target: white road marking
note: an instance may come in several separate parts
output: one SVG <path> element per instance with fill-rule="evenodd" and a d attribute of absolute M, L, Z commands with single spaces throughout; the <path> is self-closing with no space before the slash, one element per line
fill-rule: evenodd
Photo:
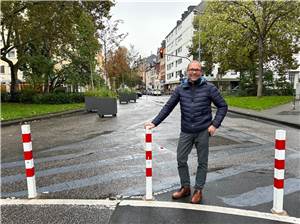
<path fill-rule="evenodd" d="M 265 203 L 271 202 L 273 199 L 273 185 L 269 185 L 269 186 L 262 187 L 258 187 L 251 191 L 236 195 L 228 195 L 224 197 L 219 197 L 223 202 L 227 204 L 227 205 L 240 207 L 255 206 Z M 284 194 L 286 195 L 294 193 L 300 191 L 300 179 L 298 178 L 289 178 L 285 180 Z"/>
<path fill-rule="evenodd" d="M 6 205 L 79 205 L 98 206 L 102 206 L 112 208 L 116 206 L 121 201 L 119 200 L 110 200 L 106 199 L 102 200 L 96 200 L 76 199 L 0 199 L 0 204 L 1 206 Z"/>
<path fill-rule="evenodd" d="M 73 205 L 102 206 L 114 209 L 117 205 L 122 206 L 147 207 L 166 208 L 183 209 L 199 211 L 212 212 L 218 213 L 256 218 L 283 222 L 299 224 L 300 222 L 300 218 L 286 216 L 282 216 L 274 214 L 255 211 L 240 209 L 215 206 L 195 204 L 181 203 L 177 202 L 155 201 L 126 200 L 97 200 L 75 199 L 0 199 L 0 206 L 7 205 Z"/>
<path fill-rule="evenodd" d="M 184 209 L 200 211 L 212 212 L 225 214 L 241 216 L 257 218 L 284 222 L 290 223 L 294 223 L 299 224 L 300 222 L 300 218 L 286 216 L 282 216 L 269 213 L 260 212 L 248 210 L 240 209 L 215 206 L 206 205 L 181 203 L 175 202 L 153 201 L 147 201 L 129 200 L 125 200 L 120 202 L 119 206 L 131 206 L 150 207 L 171 208 L 180 209 Z"/>

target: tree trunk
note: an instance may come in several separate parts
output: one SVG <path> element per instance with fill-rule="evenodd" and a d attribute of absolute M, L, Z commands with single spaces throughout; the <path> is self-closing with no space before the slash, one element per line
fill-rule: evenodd
<path fill-rule="evenodd" d="M 45 77 L 44 82 L 44 93 L 49 93 L 49 77 L 47 73 L 46 72 L 44 79 Z"/>
<path fill-rule="evenodd" d="M 258 75 L 257 92 L 257 97 L 261 97 L 262 95 L 263 81 L 263 72 L 264 56 L 264 51 L 263 40 L 262 36 L 259 36 L 258 41 L 259 41 L 258 46 L 259 44 L 259 68 Z"/>
<path fill-rule="evenodd" d="M 15 102 L 16 102 L 16 94 L 17 90 L 16 87 L 17 75 L 18 67 L 12 64 L 11 66 L 10 64 L 11 78 L 11 84 L 10 91 L 11 97 L 10 101 Z"/>

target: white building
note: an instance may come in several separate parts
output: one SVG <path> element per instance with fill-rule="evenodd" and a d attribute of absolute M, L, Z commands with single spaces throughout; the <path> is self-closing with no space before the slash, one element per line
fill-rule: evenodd
<path fill-rule="evenodd" d="M 289 70 L 288 73 L 288 77 L 287 77 L 289 81 L 293 84 L 293 88 L 295 89 L 296 99 L 299 100 L 300 98 L 300 66 L 298 66 L 298 68 L 294 70 Z M 296 59 L 298 65 L 300 65 L 300 51 L 299 53 L 294 55 L 294 56 Z"/>
<path fill-rule="evenodd" d="M 187 57 L 189 53 L 189 49 L 192 45 L 192 40 L 194 32 L 193 23 L 194 18 L 195 14 L 193 11 L 196 6 L 189 6 L 187 11 L 182 14 L 181 20 L 177 21 L 176 27 L 167 35 L 165 39 L 166 43 L 166 49 L 165 53 L 168 54 L 182 56 Z M 168 87 L 168 89 L 173 90 L 179 82 L 180 74 L 185 74 L 187 66 L 190 63 L 187 59 L 170 56 L 166 56 L 165 67 L 166 74 L 165 83 Z M 190 55 L 190 60 L 194 59 Z"/>
<path fill-rule="evenodd" d="M 182 14 L 181 20 L 178 20 L 176 26 L 166 37 L 166 54 L 168 54 L 186 57 L 193 61 L 192 55 L 188 57 L 189 53 L 189 48 L 193 45 L 192 41 L 195 30 L 194 31 L 193 22 L 195 17 L 200 12 L 204 12 L 205 3 L 203 0 L 199 5 L 195 6 L 189 6 L 187 11 Z M 165 66 L 166 74 L 165 84 L 167 85 L 167 89 L 172 90 L 179 84 L 180 74 L 186 75 L 186 69 L 189 63 L 188 59 L 170 56 L 166 56 Z M 218 64 L 216 64 L 213 69 L 212 74 L 203 74 L 209 81 L 216 82 L 221 80 L 226 83 L 227 88 L 231 88 L 238 84 L 239 74 L 234 71 L 228 71 L 223 77 L 218 77 Z"/>

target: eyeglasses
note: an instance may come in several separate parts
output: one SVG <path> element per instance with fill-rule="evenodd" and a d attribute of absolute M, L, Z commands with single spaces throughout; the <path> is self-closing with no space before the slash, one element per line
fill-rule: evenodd
<path fill-rule="evenodd" d="M 187 71 L 196 72 L 201 71 L 201 69 L 190 69 Z"/>

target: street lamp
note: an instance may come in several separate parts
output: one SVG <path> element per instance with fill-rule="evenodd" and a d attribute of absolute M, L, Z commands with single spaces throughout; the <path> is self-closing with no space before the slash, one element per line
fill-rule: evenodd
<path fill-rule="evenodd" d="M 200 38 L 201 40 L 200 35 L 200 20 L 198 20 L 198 26 L 199 24 L 198 30 L 199 34 L 198 35 L 198 59 L 200 63 L 201 61 L 201 57 L 200 53 L 201 45 Z M 198 15 L 202 14 L 202 12 L 201 12 L 197 9 L 195 7 L 194 12 L 197 13 L 198 13 Z"/>

